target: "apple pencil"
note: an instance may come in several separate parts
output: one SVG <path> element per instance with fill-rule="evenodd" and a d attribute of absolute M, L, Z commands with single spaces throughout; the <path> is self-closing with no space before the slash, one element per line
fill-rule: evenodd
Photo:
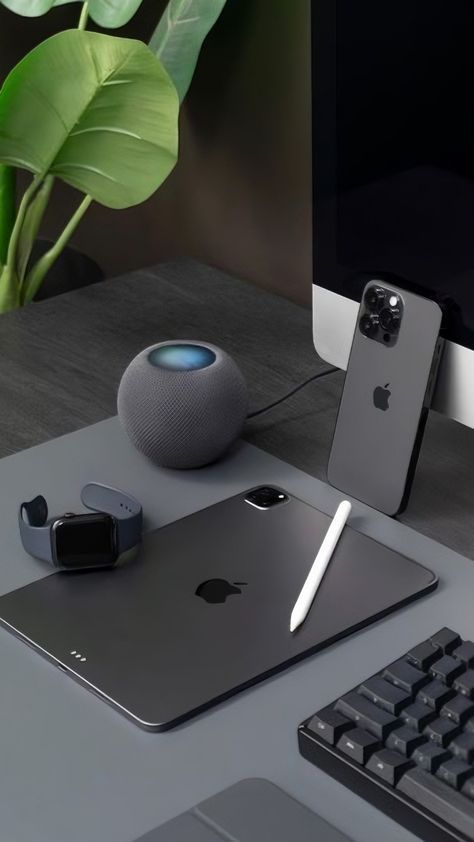
<path fill-rule="evenodd" d="M 334 551 L 351 511 L 351 503 L 345 499 L 338 507 L 325 536 L 291 614 L 290 623 L 290 631 L 292 632 L 304 622 L 329 564 Z"/>

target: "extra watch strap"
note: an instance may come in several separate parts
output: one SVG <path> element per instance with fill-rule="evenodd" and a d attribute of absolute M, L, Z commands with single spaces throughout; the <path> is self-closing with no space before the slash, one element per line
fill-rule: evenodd
<path fill-rule="evenodd" d="M 89 509 L 111 515 L 118 521 L 118 551 L 120 555 L 138 544 L 141 537 L 143 522 L 142 506 L 135 498 L 117 489 L 96 483 L 89 483 L 82 489 L 81 496 L 82 503 Z"/>

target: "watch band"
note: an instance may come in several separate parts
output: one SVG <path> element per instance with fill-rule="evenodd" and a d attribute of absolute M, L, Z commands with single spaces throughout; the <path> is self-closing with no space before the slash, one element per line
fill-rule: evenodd
<path fill-rule="evenodd" d="M 109 515 L 116 521 L 117 552 L 119 556 L 136 546 L 141 540 L 143 517 L 141 504 L 132 496 L 118 489 L 96 483 L 89 483 L 82 489 L 81 496 L 82 503 L 90 510 Z M 22 543 L 27 552 L 37 558 L 50 563 L 54 563 L 51 534 L 52 527 L 59 517 L 48 519 L 48 504 L 41 494 L 33 499 L 22 503 L 19 512 L 19 527 Z"/>
<path fill-rule="evenodd" d="M 140 541 L 143 520 L 142 507 L 137 499 L 117 489 L 97 483 L 89 483 L 81 490 L 81 500 L 84 505 L 91 510 L 112 515 L 118 522 L 118 549 L 119 555 L 133 548 Z"/>
<path fill-rule="evenodd" d="M 48 522 L 48 509 L 46 501 L 42 495 L 39 495 L 30 501 L 22 503 L 20 507 L 19 518 L 19 526 L 22 543 L 26 551 L 37 558 L 52 563 L 51 532 L 51 522 Z"/>

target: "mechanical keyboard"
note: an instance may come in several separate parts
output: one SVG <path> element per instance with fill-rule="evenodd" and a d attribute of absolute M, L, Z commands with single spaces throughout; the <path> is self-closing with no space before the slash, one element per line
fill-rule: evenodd
<path fill-rule="evenodd" d="M 444 627 L 427 640 L 416 645 L 400 658 L 300 724 L 298 735 L 301 754 L 427 842 L 474 842 L 474 642 L 462 640 L 459 634 Z"/>

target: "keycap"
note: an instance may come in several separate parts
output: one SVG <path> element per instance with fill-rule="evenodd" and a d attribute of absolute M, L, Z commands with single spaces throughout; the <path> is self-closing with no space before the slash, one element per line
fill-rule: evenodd
<path fill-rule="evenodd" d="M 460 695 L 459 694 L 444 704 L 440 711 L 440 716 L 448 718 L 457 723 L 463 725 L 470 717 L 474 716 L 474 706 L 471 701 Z"/>
<path fill-rule="evenodd" d="M 413 729 L 405 725 L 390 732 L 386 740 L 386 747 L 398 751 L 409 758 L 417 747 L 423 745 L 434 745 L 427 742 L 426 737 L 422 734 L 418 733 Z"/>
<path fill-rule="evenodd" d="M 470 641 L 464 641 L 460 646 L 454 649 L 452 653 L 453 657 L 464 662 L 468 666 L 474 666 L 474 643 Z"/>
<path fill-rule="evenodd" d="M 434 679 L 420 689 L 417 695 L 417 699 L 418 699 L 433 709 L 438 711 L 446 701 L 452 698 L 455 694 L 453 690 L 449 688 L 437 679 Z"/>
<path fill-rule="evenodd" d="M 439 745 L 445 748 L 460 732 L 460 727 L 446 718 L 438 718 L 425 727 L 424 732 L 427 738 Z"/>
<path fill-rule="evenodd" d="M 457 757 L 469 763 L 471 763 L 474 759 L 474 734 L 468 733 L 459 733 L 449 745 L 450 752 Z"/>
<path fill-rule="evenodd" d="M 409 703 L 411 699 L 411 694 L 395 686 L 379 676 L 375 676 L 362 683 L 358 688 L 359 692 L 375 704 L 394 715 L 398 715 L 401 709 Z"/>
<path fill-rule="evenodd" d="M 375 736 L 383 741 L 385 740 L 389 732 L 397 726 L 398 720 L 387 712 L 379 708 L 364 697 L 356 692 L 350 692 L 338 700 L 336 704 L 336 708 L 338 712 Z"/>
<path fill-rule="evenodd" d="M 474 839 L 474 803 L 463 795 L 457 792 L 435 776 L 428 773 L 418 767 L 409 770 L 402 776 L 397 785 L 397 789 L 440 818 L 471 839 Z"/>
<path fill-rule="evenodd" d="M 456 677 L 466 669 L 463 663 L 458 661 L 449 655 L 444 655 L 443 657 L 431 665 L 429 672 L 433 677 L 438 679 L 448 686 L 451 685 Z"/>
<path fill-rule="evenodd" d="M 466 780 L 474 775 L 474 770 L 471 765 L 457 758 L 451 758 L 451 759 L 443 761 L 435 774 L 455 789 L 460 789 L 466 781 Z"/>
<path fill-rule="evenodd" d="M 423 731 L 427 724 L 437 717 L 437 712 L 420 701 L 417 701 L 402 710 L 399 717 L 410 727 L 418 731 Z"/>
<path fill-rule="evenodd" d="M 407 653 L 406 658 L 409 662 L 422 671 L 427 671 L 430 665 L 435 661 L 439 659 L 439 648 L 434 645 L 430 640 L 428 640 L 414 647 Z"/>
<path fill-rule="evenodd" d="M 313 716 L 308 725 L 308 729 L 324 739 L 329 744 L 334 745 L 345 730 L 350 730 L 354 723 L 339 713 L 331 706 L 323 709 Z"/>
<path fill-rule="evenodd" d="M 396 785 L 400 779 L 403 773 L 410 769 L 413 765 L 411 761 L 405 758 L 398 753 L 389 749 L 381 749 L 373 754 L 366 765 L 367 769 L 392 786 Z"/>
<path fill-rule="evenodd" d="M 449 751 L 437 745 L 433 742 L 424 742 L 423 744 L 416 748 L 412 755 L 412 760 L 422 768 L 429 772 L 434 774 L 442 762 L 451 758 L 451 755 Z"/>
<path fill-rule="evenodd" d="M 474 778 L 471 777 L 466 781 L 461 790 L 464 795 L 474 800 Z"/>
<path fill-rule="evenodd" d="M 470 699 L 474 699 L 474 669 L 468 669 L 467 671 L 456 678 L 453 684 L 453 688 L 458 692 Z"/>
<path fill-rule="evenodd" d="M 384 670 L 383 677 L 395 685 L 409 693 L 414 694 L 418 692 L 422 686 L 430 680 L 427 675 L 402 659 L 400 659 L 392 664 Z"/>
<path fill-rule="evenodd" d="M 457 633 L 446 627 L 444 627 L 434 635 L 430 639 L 433 644 L 439 648 L 446 654 L 450 654 L 455 648 L 461 644 L 461 638 Z"/>
<path fill-rule="evenodd" d="M 339 740 L 337 744 L 338 749 L 361 765 L 365 765 L 371 754 L 376 750 L 381 747 L 380 741 L 371 734 L 360 728 L 355 728 L 344 733 Z"/>

